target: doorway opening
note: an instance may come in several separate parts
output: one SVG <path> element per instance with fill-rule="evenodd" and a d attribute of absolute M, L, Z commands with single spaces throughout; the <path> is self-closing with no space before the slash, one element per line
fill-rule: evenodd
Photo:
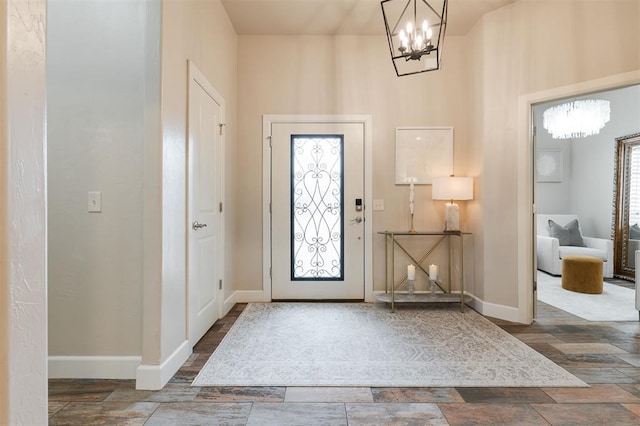
<path fill-rule="evenodd" d="M 531 311 L 535 315 L 537 300 L 564 307 L 569 313 L 571 292 L 560 288 L 561 256 L 546 253 L 550 248 L 545 239 L 547 215 L 572 215 L 576 218 L 587 249 L 595 240 L 594 250 L 599 249 L 603 254 L 590 254 L 603 257 L 604 286 L 617 285 L 629 294 L 622 297 L 628 307 L 628 320 L 637 320 L 637 313 L 633 307 L 634 292 L 627 283 L 614 278 L 614 253 L 615 238 L 613 234 L 615 206 L 615 140 L 631 128 L 637 129 L 637 112 L 640 105 L 640 88 L 637 77 L 632 73 L 558 89 L 530 96 L 531 141 L 530 160 L 530 189 L 533 201 L 532 232 L 532 277 L 533 285 Z M 543 114 L 548 108 L 569 101 L 585 99 L 603 99 L 611 102 L 611 121 L 597 134 L 583 138 L 565 139 L 553 139 L 543 124 Z M 571 246 L 558 249 L 567 255 L 574 254 L 575 248 Z M 594 311 L 590 321 L 607 320 L 607 316 L 600 316 Z M 556 266 L 548 265 L 551 258 Z M 594 308 L 582 310 L 598 311 Z M 621 318 L 610 320 L 627 320 Z"/>

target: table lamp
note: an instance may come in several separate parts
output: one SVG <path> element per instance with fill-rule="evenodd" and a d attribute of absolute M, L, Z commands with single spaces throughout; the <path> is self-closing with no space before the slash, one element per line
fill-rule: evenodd
<path fill-rule="evenodd" d="M 449 200 L 450 202 L 446 204 L 446 218 L 445 231 L 460 231 L 459 218 L 459 209 L 458 205 L 454 203 L 454 200 L 473 200 L 473 178 L 469 177 L 457 177 L 452 175 L 444 177 L 434 177 L 432 184 L 432 199 L 437 200 Z"/>

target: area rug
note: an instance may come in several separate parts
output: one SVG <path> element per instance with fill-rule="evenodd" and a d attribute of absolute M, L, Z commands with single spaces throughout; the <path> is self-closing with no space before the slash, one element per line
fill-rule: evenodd
<path fill-rule="evenodd" d="M 635 309 L 635 291 L 630 289 L 603 282 L 603 294 L 584 294 L 563 289 L 561 285 L 561 277 L 555 277 L 538 270 L 537 277 L 537 296 L 538 300 L 590 321 L 638 321 L 639 317 L 638 310 Z"/>
<path fill-rule="evenodd" d="M 469 308 L 462 314 L 457 307 L 403 307 L 392 313 L 384 304 L 348 303 L 250 303 L 194 380 L 192 386 L 344 386 L 389 387 L 575 387 L 587 385 Z"/>

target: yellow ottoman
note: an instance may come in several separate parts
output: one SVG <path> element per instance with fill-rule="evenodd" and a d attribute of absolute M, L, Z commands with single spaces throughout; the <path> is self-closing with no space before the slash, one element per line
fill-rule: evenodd
<path fill-rule="evenodd" d="M 590 294 L 601 294 L 603 290 L 603 261 L 597 257 L 575 255 L 573 256 L 566 256 L 562 261 L 562 288 L 567 290 Z"/>

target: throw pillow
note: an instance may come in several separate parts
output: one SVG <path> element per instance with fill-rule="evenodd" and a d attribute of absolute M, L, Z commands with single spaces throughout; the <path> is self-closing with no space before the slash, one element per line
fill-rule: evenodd
<path fill-rule="evenodd" d="M 640 226 L 639 224 L 635 224 L 630 227 L 630 239 L 640 240 Z"/>
<path fill-rule="evenodd" d="M 585 245 L 580 233 L 578 220 L 574 219 L 565 226 L 560 225 L 552 220 L 548 220 L 550 232 L 549 231 L 550 236 L 559 239 L 559 246 L 577 246 L 584 247 Z"/>

